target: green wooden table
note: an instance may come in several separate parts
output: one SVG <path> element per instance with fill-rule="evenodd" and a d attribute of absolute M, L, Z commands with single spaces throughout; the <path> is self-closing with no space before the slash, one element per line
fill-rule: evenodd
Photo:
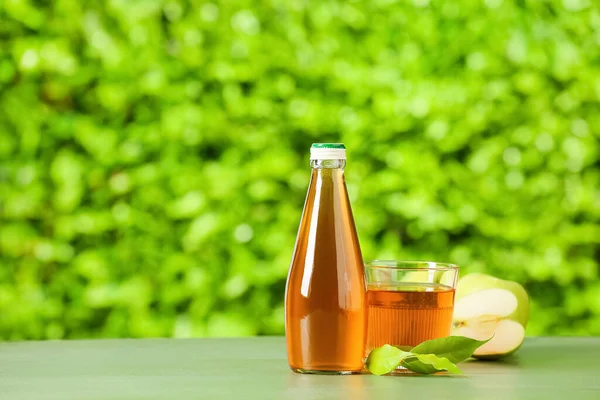
<path fill-rule="evenodd" d="M 301 375 L 290 372 L 287 365 L 284 340 L 281 336 L 232 339 L 144 339 L 0 343 L 0 400 L 93 399 L 127 400 L 146 399 L 314 399 L 503 399 L 600 399 L 600 338 L 528 338 L 515 357 L 503 362 L 467 362 L 460 364 L 466 376 L 405 376 L 379 377 L 370 375 L 334 376 Z"/>

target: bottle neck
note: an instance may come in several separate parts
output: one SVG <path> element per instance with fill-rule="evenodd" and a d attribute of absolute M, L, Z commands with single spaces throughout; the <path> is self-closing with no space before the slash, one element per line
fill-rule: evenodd
<path fill-rule="evenodd" d="M 310 159 L 310 164 L 313 169 L 343 169 L 346 164 L 346 159 Z"/>

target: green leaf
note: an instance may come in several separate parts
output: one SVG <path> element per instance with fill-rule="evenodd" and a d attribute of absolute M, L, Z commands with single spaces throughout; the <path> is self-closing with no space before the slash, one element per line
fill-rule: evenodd
<path fill-rule="evenodd" d="M 452 362 L 448 359 L 434 354 L 413 354 L 402 361 L 402 366 L 414 372 L 425 374 L 430 374 L 441 371 L 447 371 L 456 374 L 462 374 L 462 371 Z"/>
<path fill-rule="evenodd" d="M 462 336 L 450 336 L 448 337 L 440 338 L 426 341 L 412 348 L 410 352 L 414 354 L 434 354 L 440 357 L 446 358 L 451 362 L 455 364 L 464 361 L 469 358 L 478 347 L 488 342 L 492 338 L 482 341 Z"/>
<path fill-rule="evenodd" d="M 387 344 L 383 346 L 375 349 L 369 354 L 366 364 L 367 369 L 374 375 L 384 375 L 396 369 L 406 357 L 410 357 L 411 353 L 403 351 L 393 346 Z"/>

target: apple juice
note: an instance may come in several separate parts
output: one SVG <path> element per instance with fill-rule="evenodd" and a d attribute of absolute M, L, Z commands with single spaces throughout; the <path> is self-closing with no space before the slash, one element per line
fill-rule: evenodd
<path fill-rule="evenodd" d="M 426 340 L 449 336 L 451 331 L 455 293 L 453 288 L 439 284 L 407 284 L 399 283 L 389 284 L 373 283 L 368 286 L 367 294 L 368 312 L 368 336 L 366 354 L 375 348 L 385 344 L 412 347 Z"/>
<path fill-rule="evenodd" d="M 343 145 L 331 144 L 315 144 L 311 149 L 311 159 L 312 173 L 286 286 L 285 319 L 287 350 L 289 365 L 293 371 L 303 373 L 344 374 L 360 372 L 363 366 L 363 356 L 366 343 L 366 328 L 367 316 L 364 266 L 344 177 L 345 149 Z"/>

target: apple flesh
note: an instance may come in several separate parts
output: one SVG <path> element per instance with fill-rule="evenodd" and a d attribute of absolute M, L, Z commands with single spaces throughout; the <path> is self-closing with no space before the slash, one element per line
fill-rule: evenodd
<path fill-rule="evenodd" d="M 484 340 L 492 338 L 489 342 L 480 347 L 473 353 L 473 357 L 481 359 L 497 359 L 508 355 L 516 351 L 522 345 L 525 335 L 525 330 L 529 316 L 529 300 L 525 289 L 519 284 L 515 282 L 499 279 L 489 275 L 478 273 L 472 273 L 460 279 L 457 287 L 454 311 L 452 334 L 469 337 L 479 340 Z"/>

